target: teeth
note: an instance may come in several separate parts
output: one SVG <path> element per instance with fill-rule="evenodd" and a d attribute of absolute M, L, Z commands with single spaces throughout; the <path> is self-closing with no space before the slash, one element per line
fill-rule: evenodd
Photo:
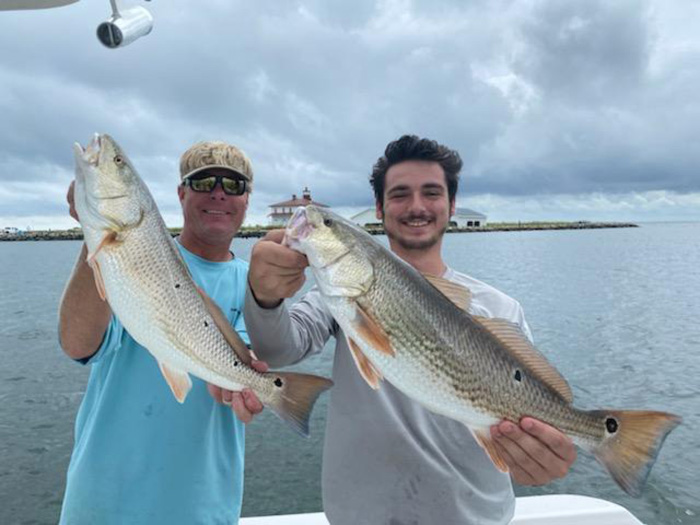
<path fill-rule="evenodd" d="M 226 213 L 226 212 L 214 210 L 204 210 L 204 212 L 208 214 L 221 215 L 225 215 Z"/>
<path fill-rule="evenodd" d="M 409 221 L 406 223 L 410 226 L 417 227 L 426 226 L 428 223 L 428 221 Z"/>

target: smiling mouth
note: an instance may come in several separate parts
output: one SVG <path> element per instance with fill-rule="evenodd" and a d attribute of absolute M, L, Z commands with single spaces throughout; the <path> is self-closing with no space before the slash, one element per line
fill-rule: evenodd
<path fill-rule="evenodd" d="M 215 210 L 208 210 L 206 209 L 202 211 L 206 214 L 217 215 L 228 215 L 231 213 L 230 212 Z"/>
<path fill-rule="evenodd" d="M 408 221 L 403 221 L 403 225 L 404 224 L 410 227 L 422 227 L 426 226 L 430 224 L 430 221 L 426 220 L 412 220 Z"/>

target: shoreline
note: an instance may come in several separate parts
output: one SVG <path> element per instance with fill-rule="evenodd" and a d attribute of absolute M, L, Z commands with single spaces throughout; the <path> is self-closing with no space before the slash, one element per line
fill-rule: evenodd
<path fill-rule="evenodd" d="M 578 222 L 534 222 L 512 223 L 495 223 L 480 227 L 468 227 L 464 228 L 454 227 L 448 228 L 447 233 L 476 233 L 526 231 L 567 230 L 622 228 L 635 228 L 640 226 L 633 223 L 599 222 L 576 221 Z M 27 241 L 67 241 L 83 240 L 83 234 L 81 228 L 75 228 L 70 230 L 39 230 L 13 234 L 6 234 L 0 233 L 0 242 L 6 241 L 10 242 Z M 276 228 L 268 227 L 251 227 L 241 229 L 235 238 L 257 238 L 264 237 L 267 233 Z M 366 231 L 373 235 L 383 235 L 384 231 L 381 225 L 373 226 L 365 226 Z M 170 228 L 171 235 L 175 236 L 180 233 L 181 228 Z"/>

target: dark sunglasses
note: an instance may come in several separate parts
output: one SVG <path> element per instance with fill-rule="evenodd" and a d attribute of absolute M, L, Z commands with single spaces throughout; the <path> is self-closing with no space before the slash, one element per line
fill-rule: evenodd
<path fill-rule="evenodd" d="M 217 184 L 220 184 L 224 192 L 229 195 L 239 196 L 245 193 L 247 185 L 245 179 L 236 179 L 220 175 L 210 175 L 205 177 L 195 178 L 187 178 L 183 180 L 182 185 L 190 187 L 193 191 L 205 193 L 212 192 L 215 188 Z"/>

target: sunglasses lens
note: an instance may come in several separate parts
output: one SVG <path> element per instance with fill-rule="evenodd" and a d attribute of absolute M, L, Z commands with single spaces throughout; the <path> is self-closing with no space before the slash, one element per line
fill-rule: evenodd
<path fill-rule="evenodd" d="M 218 175 L 213 175 L 205 177 L 188 179 L 186 183 L 196 192 L 209 192 L 213 191 L 217 184 L 220 182 L 225 193 L 229 195 L 242 195 L 246 189 L 246 181 L 242 179 L 235 179 Z"/>
<path fill-rule="evenodd" d="M 242 195 L 245 190 L 245 181 L 241 179 L 233 179 L 224 177 L 222 180 L 222 185 L 224 192 L 230 195 Z"/>
<path fill-rule="evenodd" d="M 193 190 L 199 192 L 208 192 L 212 191 L 216 184 L 217 177 L 213 176 L 203 178 L 195 179 L 190 179 L 190 185 Z"/>

